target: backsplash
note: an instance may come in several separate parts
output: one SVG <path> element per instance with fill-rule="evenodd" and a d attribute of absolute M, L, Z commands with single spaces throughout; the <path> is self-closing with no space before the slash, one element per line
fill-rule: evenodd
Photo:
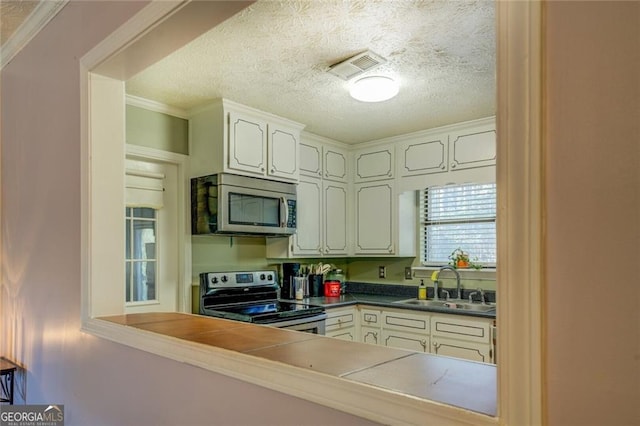
<path fill-rule="evenodd" d="M 228 270 L 272 269 L 281 271 L 280 265 L 284 262 L 298 262 L 303 265 L 317 264 L 319 262 L 332 264 L 345 271 L 346 280 L 350 282 L 368 283 L 372 285 L 381 284 L 406 286 L 415 288 L 420 282 L 420 278 L 404 279 L 405 267 L 418 266 L 414 264 L 415 258 L 349 258 L 293 259 L 284 261 L 280 259 L 267 259 L 265 242 L 263 238 L 215 236 L 193 236 L 192 241 L 192 267 L 193 283 L 197 285 L 199 273 L 206 272 Z M 496 291 L 496 284 L 494 275 L 488 275 L 492 278 L 477 278 L 478 273 L 473 271 L 474 278 L 470 279 L 465 278 L 465 271 L 461 271 L 462 279 L 462 287 L 467 290 L 475 290 L 479 288 L 490 291 Z M 455 280 L 444 273 L 440 280 L 445 288 L 455 288 Z M 386 279 L 378 278 L 378 266 L 386 266 Z M 432 283 L 430 279 L 424 278 L 426 286 L 431 289 Z"/>

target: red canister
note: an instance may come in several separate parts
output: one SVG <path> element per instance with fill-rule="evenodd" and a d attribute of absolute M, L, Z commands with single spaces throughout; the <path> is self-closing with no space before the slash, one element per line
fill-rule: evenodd
<path fill-rule="evenodd" d="M 339 297 L 341 292 L 341 283 L 338 281 L 325 281 L 324 284 L 324 295 L 327 297 Z"/>

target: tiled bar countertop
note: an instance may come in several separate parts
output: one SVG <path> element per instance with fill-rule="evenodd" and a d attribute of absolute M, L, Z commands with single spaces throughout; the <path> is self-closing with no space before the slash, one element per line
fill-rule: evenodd
<path fill-rule="evenodd" d="M 283 329 L 185 313 L 141 313 L 102 317 L 98 319 L 113 323 L 212 347 L 238 352 L 329 375 L 417 397 L 447 404 L 492 416 L 496 415 L 497 376 L 495 365 L 479 363 L 398 349 L 340 340 L 322 336 Z"/>

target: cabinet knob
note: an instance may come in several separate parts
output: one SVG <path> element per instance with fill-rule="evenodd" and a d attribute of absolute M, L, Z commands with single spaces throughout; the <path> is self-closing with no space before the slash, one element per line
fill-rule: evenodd
<path fill-rule="evenodd" d="M 264 172 L 265 170 L 265 168 L 263 167 L 261 167 L 261 171 Z"/>
<path fill-rule="evenodd" d="M 318 176 L 322 176 L 322 172 L 320 170 L 318 173 Z"/>
<path fill-rule="evenodd" d="M 271 169 L 270 172 L 271 173 L 273 174 L 275 171 L 274 169 Z"/>
<path fill-rule="evenodd" d="M 441 168 L 441 170 L 446 170 L 446 166 L 444 165 L 442 165 Z"/>
<path fill-rule="evenodd" d="M 451 166 L 452 170 L 454 168 L 456 168 L 456 164 L 454 163 L 452 163 Z"/>

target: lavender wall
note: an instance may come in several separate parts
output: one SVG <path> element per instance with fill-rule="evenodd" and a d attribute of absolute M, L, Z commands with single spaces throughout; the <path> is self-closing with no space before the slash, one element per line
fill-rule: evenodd
<path fill-rule="evenodd" d="M 79 58 L 144 6 L 145 2 L 71 1 L 29 45 L 2 70 L 2 166 L 2 248 L 1 353 L 24 363 L 28 370 L 27 379 L 18 378 L 18 390 L 28 403 L 64 403 L 68 425 L 195 425 L 199 424 L 360 425 L 373 423 L 331 409 L 80 333 L 80 127 Z"/>

